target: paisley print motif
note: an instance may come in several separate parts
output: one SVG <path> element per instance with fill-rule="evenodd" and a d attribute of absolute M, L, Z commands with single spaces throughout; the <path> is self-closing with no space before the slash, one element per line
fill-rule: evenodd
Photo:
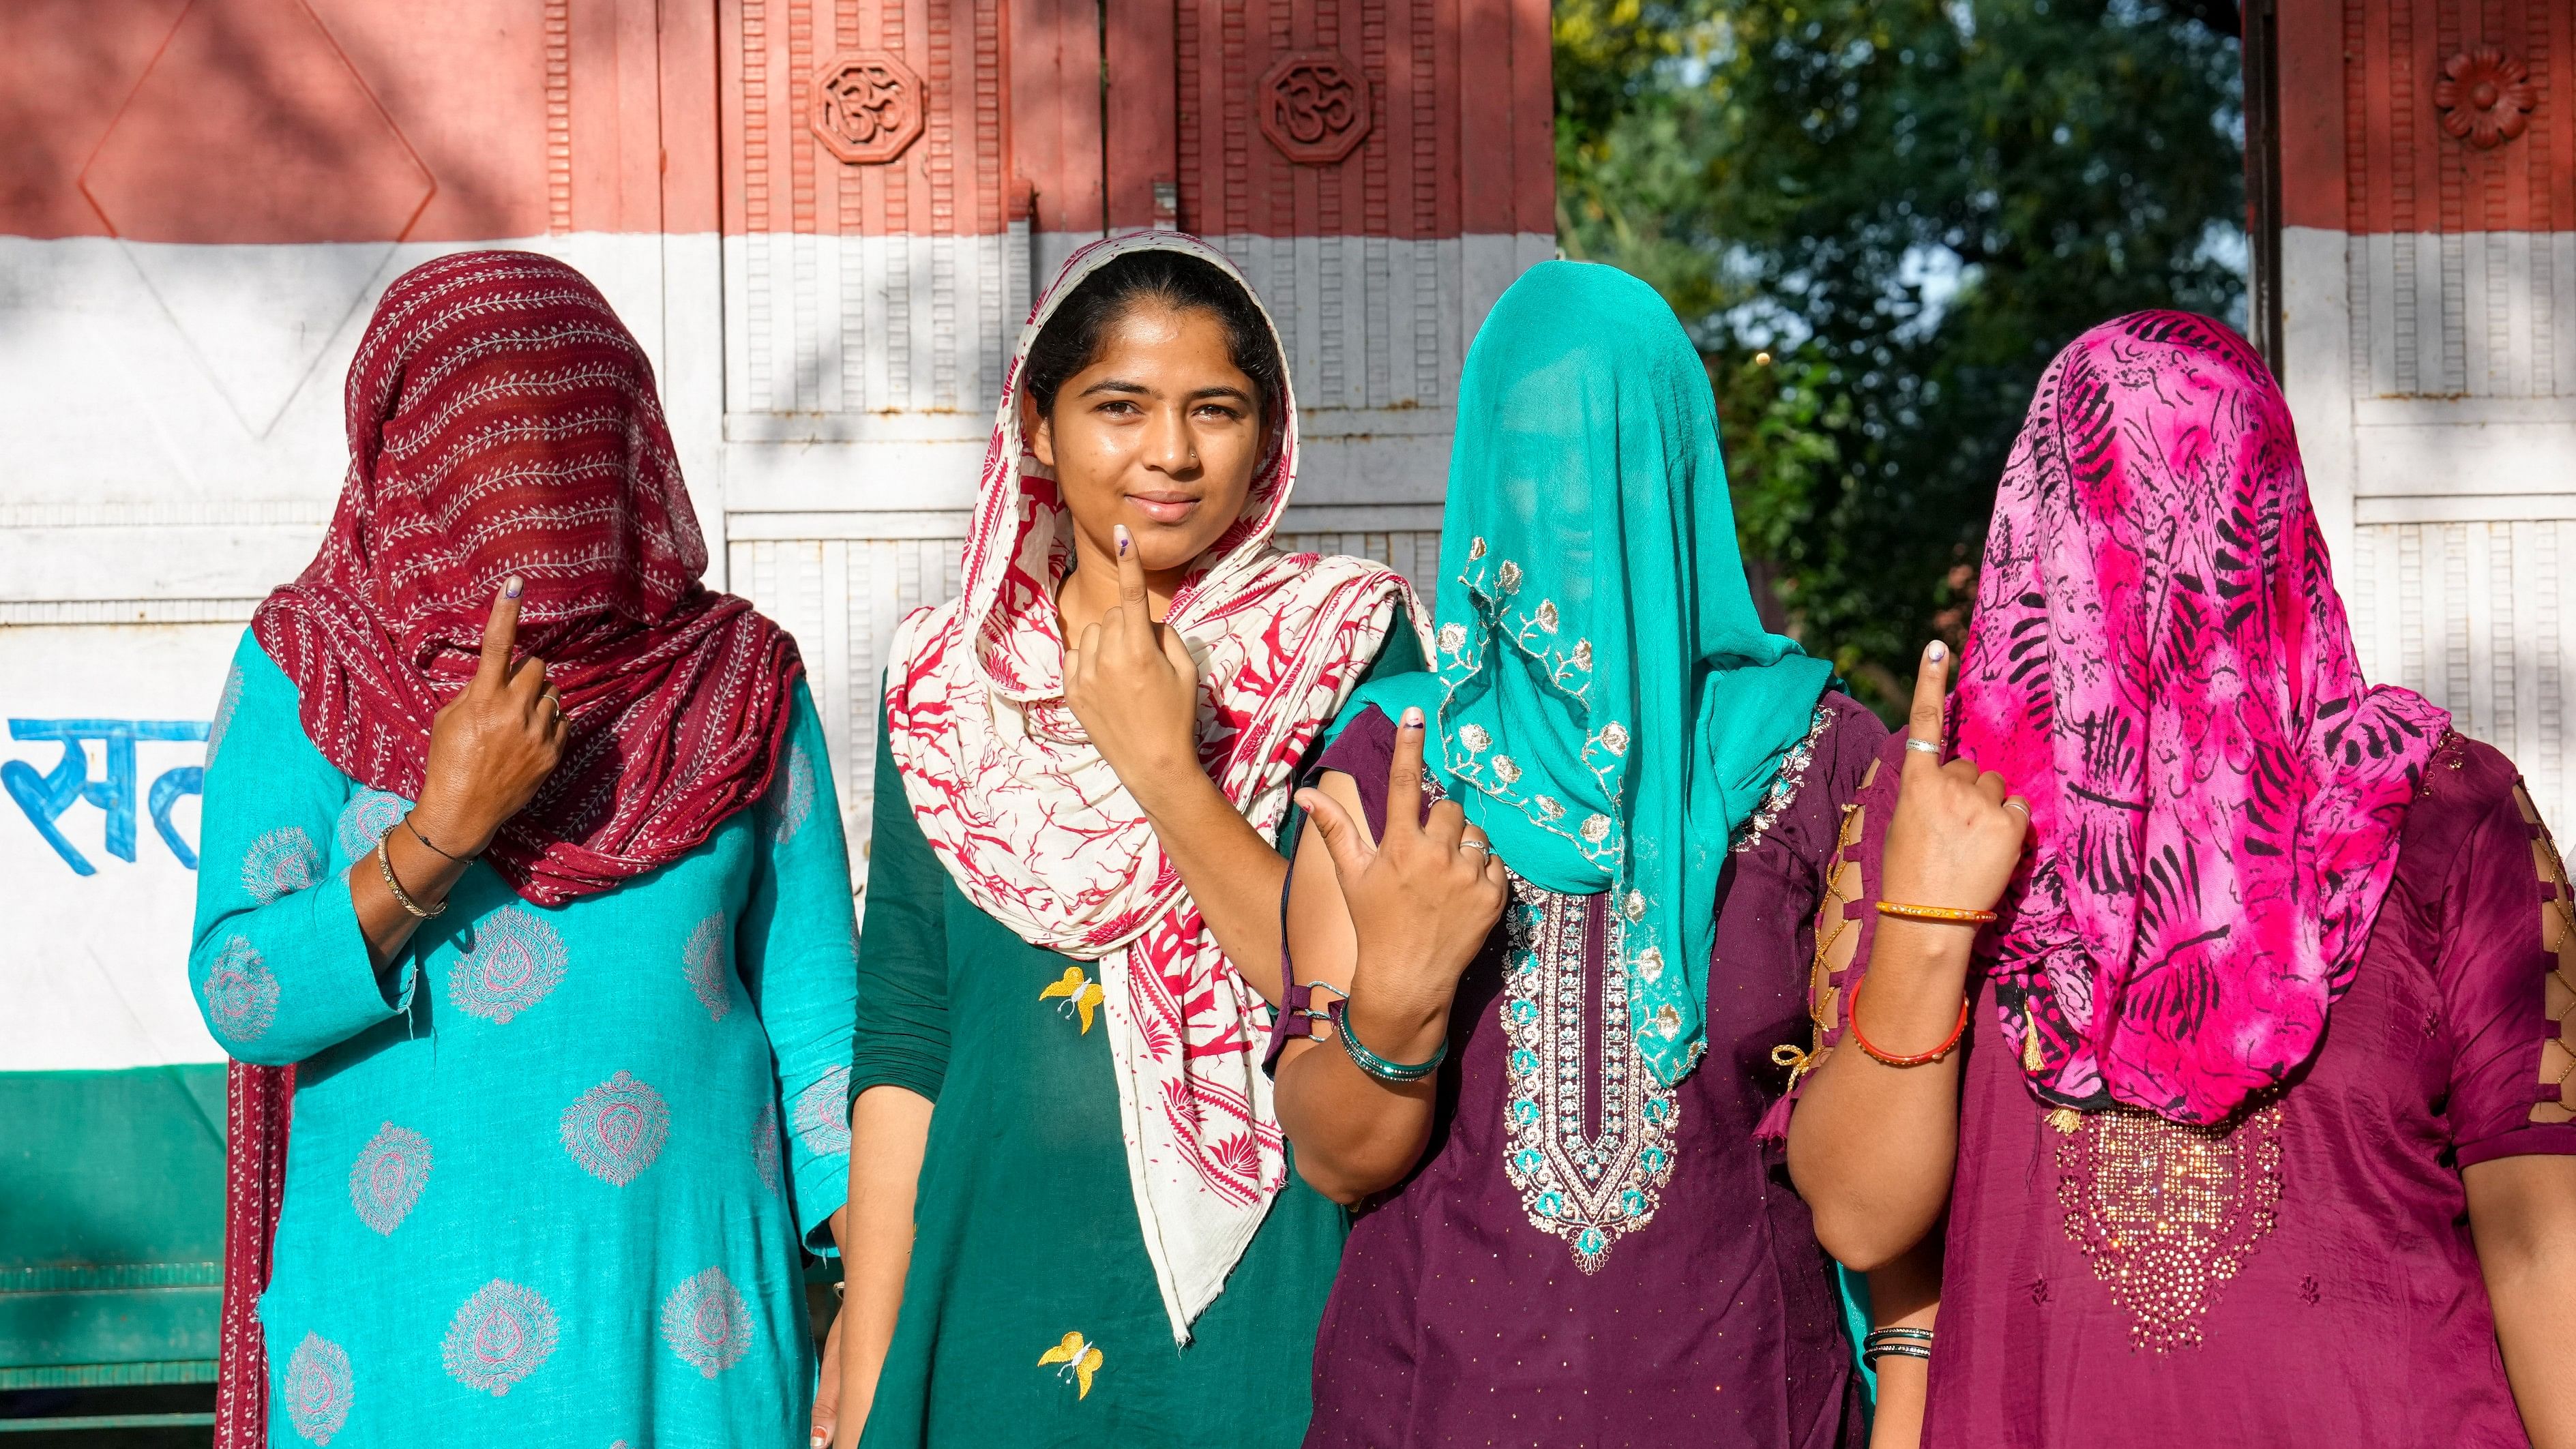
<path fill-rule="evenodd" d="M 847 1153 L 852 1145 L 848 1117 L 850 1068 L 835 1065 L 797 1097 L 794 1116 L 797 1133 L 809 1151 L 820 1157 Z"/>
<path fill-rule="evenodd" d="M 2424 698 L 2365 680 L 2298 455 L 2292 417 L 2266 365 L 2223 325 L 2181 312 L 2141 312 L 2090 329 L 2045 371 L 2000 486 L 1952 716 L 1958 750 L 2028 799 L 2035 852 L 1986 941 L 2004 1039 L 2043 1102 L 2090 1112 L 2127 1104 L 2181 1123 L 2215 1125 L 2312 1058 L 2365 947 L 2398 858 L 2397 830 L 2449 716 Z"/>
<path fill-rule="evenodd" d="M 349 1187 L 354 1208 L 363 1222 L 380 1235 L 390 1235 L 416 1206 L 432 1170 L 433 1156 L 429 1142 L 417 1132 L 387 1122 L 362 1150 L 350 1172 Z"/>
<path fill-rule="evenodd" d="M 228 937 L 210 965 L 203 990 L 207 1016 L 214 1030 L 228 1044 L 246 1045 L 257 1042 L 273 1023 L 280 987 L 259 953 L 244 936 Z"/>
<path fill-rule="evenodd" d="M 271 830 L 256 837 L 245 851 L 241 868 L 241 880 L 245 891 L 257 904 L 264 905 L 319 883 L 324 866 L 320 853 L 304 830 L 290 826 Z"/>
<path fill-rule="evenodd" d="M 445 1336 L 442 1354 L 448 1374 L 467 1387 L 499 1398 L 540 1367 L 553 1352 L 558 1338 L 558 1319 L 552 1307 L 532 1289 L 498 1278 L 473 1294 L 457 1311 Z"/>
<path fill-rule="evenodd" d="M 219 750 L 238 709 L 243 687 L 243 677 L 239 664 L 230 668 L 209 728 L 204 757 L 204 766 L 213 767 Z"/>
<path fill-rule="evenodd" d="M 1657 1080 L 1638 1051 L 1619 945 L 1623 927 L 1602 896 L 1571 896 L 1545 890 L 1514 877 L 1501 1012 L 1508 1047 L 1504 1168 L 1533 1226 L 1567 1241 L 1582 1272 L 1597 1272 L 1617 1239 L 1650 1224 L 1672 1171 L 1679 1107 L 1675 1093 Z M 1598 914 L 1606 936 L 1597 1037 L 1586 1013 L 1588 938 Z M 1597 1133 L 1585 1135 L 1587 1097 L 1597 1102 Z"/>
<path fill-rule="evenodd" d="M 695 926 L 683 948 L 683 976 L 713 1021 L 722 1021 L 732 1007 L 731 937 L 727 915 L 720 911 Z"/>
<path fill-rule="evenodd" d="M 338 818 L 335 834 L 341 858 L 354 862 L 369 854 L 410 807 L 401 796 L 360 786 L 344 806 Z"/>
<path fill-rule="evenodd" d="M 302 1437 L 315 1445 L 327 1445 L 345 1426 L 353 1404 L 354 1386 L 349 1356 L 341 1346 L 309 1332 L 289 1356 L 284 1373 L 282 1395 L 289 1419 Z"/>
<path fill-rule="evenodd" d="M 661 1311 L 661 1331 L 674 1353 L 711 1379 L 741 1360 L 749 1350 L 755 1330 L 747 1303 L 718 1267 L 710 1267 L 683 1282 L 666 1298 Z"/>
<path fill-rule="evenodd" d="M 524 906 L 505 906 L 477 921 L 448 975 L 449 993 L 458 1007 L 474 1016 L 504 1025 L 539 1003 L 561 983 L 566 965 L 566 951 L 555 929 Z"/>
<path fill-rule="evenodd" d="M 560 1120 L 560 1135 L 567 1153 L 589 1173 L 612 1186 L 626 1186 L 654 1162 L 668 1138 L 670 1114 L 663 1098 L 649 1086 L 622 1069 L 606 1082 L 587 1091 L 566 1108 Z"/>
<path fill-rule="evenodd" d="M 812 760 L 801 743 L 793 743 L 769 795 L 764 801 L 764 813 L 773 847 L 784 847 L 799 834 L 812 814 L 816 797 L 816 786 Z"/>
<path fill-rule="evenodd" d="M 755 1125 L 752 1141 L 754 1163 L 762 1184 L 775 1193 L 780 1187 L 782 1180 L 782 1147 L 780 1122 L 774 1103 L 764 1102 Z"/>

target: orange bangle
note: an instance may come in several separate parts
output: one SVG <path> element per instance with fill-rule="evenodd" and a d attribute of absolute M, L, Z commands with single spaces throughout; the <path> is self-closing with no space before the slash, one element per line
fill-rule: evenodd
<path fill-rule="evenodd" d="M 1982 925 L 1996 921 L 1996 911 L 1907 904 L 1881 900 L 1875 904 L 1878 912 L 1885 916 L 1901 919 L 1938 923 Z"/>
<path fill-rule="evenodd" d="M 1862 980 L 1854 980 L 1848 991 L 1848 1025 L 1853 1040 L 1863 1052 L 1880 1062 L 1891 1067 L 1908 1068 L 1934 1063 L 1949 1054 L 1960 1042 L 1969 1020 L 1970 1002 L 1964 995 L 1957 1023 L 1947 1039 L 1931 1051 L 1913 1055 L 1892 1055 L 1880 1050 L 1867 1040 L 1858 1023 L 1858 1002 Z"/>

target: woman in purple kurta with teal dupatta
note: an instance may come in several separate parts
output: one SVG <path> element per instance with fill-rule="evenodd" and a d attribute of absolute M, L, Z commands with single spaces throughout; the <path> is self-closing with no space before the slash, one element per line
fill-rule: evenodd
<path fill-rule="evenodd" d="M 1865 1437 L 1860 1390 L 1832 1273 L 1797 1199 L 1753 1135 L 1785 1084 L 1772 1047 L 1797 1036 L 1824 862 L 1884 727 L 1828 684 L 1830 668 L 1759 625 L 1738 556 L 1707 376 L 1671 311 L 1647 286 L 1606 267 L 1550 263 L 1507 291 L 1475 341 L 1461 385 L 1431 670 L 1366 685 L 1329 752 L 1290 886 L 1288 941 L 1308 1012 L 1344 996 L 1342 1024 L 1310 1036 L 1316 1017 L 1283 1012 L 1278 1101 L 1302 1176 L 1359 1210 L 1318 1339 L 1310 1446 L 1613 1445 L 1826 1449 Z M 1509 879 L 1430 957 L 1385 923 L 1382 861 L 1429 860 L 1395 890 L 1433 915 L 1486 873 L 1485 838 Z M 1451 799 L 1409 827 L 1414 772 L 1428 723 L 1430 778 Z M 1417 1064 L 1445 1036 L 1445 1063 L 1408 1084 L 1366 1074 L 1377 1053 Z"/>
<path fill-rule="evenodd" d="M 2387 1445 L 2565 1445 L 2575 1433 L 2576 1137 L 2563 1028 L 2576 943 L 2565 874 L 2511 763 L 2417 695 L 2363 681 L 2277 386 L 2241 339 L 2201 317 L 2145 312 L 2088 331 L 2047 372 L 2003 483 L 1957 695 L 1952 765 L 1941 766 L 1937 651 L 1910 730 L 1925 754 L 1892 740 L 1859 803 L 1844 897 L 1828 901 L 1825 931 L 1857 927 L 1848 961 L 1826 961 L 1815 1005 L 1829 1057 L 1798 1103 L 1790 1157 L 1829 1246 L 1864 1262 L 1900 1246 L 1897 1221 L 1948 1214 L 1924 1444 L 1972 1446 Z M 1877 905 L 1979 909 L 2000 890 L 1999 917 L 1970 958 L 1974 928 L 1882 917 Z M 1906 1065 L 1950 1028 L 1965 987 L 1964 1049 Z M 2010 847 L 2026 802 L 2032 843 L 2016 875 Z M 1959 851 L 2001 821 L 1999 854 Z M 1955 1177 L 1944 1137 L 1955 1082 Z"/>

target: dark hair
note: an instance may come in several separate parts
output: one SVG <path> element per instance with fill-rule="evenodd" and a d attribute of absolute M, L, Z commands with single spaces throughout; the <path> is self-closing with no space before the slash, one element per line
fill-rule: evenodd
<path fill-rule="evenodd" d="M 1203 259 L 1166 249 L 1131 252 L 1108 261 L 1081 282 L 1058 307 L 1031 348 L 1024 372 L 1024 389 L 1041 416 L 1050 416 L 1061 386 L 1097 360 L 1105 348 L 1107 331 L 1138 305 L 1157 305 L 1179 311 L 1199 310 L 1214 316 L 1225 330 L 1232 364 L 1252 381 L 1264 427 L 1276 427 L 1281 420 L 1286 371 L 1268 321 L 1247 288 Z"/>

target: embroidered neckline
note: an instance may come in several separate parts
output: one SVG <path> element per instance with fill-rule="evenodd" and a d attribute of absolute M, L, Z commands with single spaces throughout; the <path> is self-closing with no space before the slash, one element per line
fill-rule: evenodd
<path fill-rule="evenodd" d="M 1657 1082 L 1638 1051 L 1620 943 L 1625 921 L 1605 896 L 1576 896 L 1545 890 L 1514 877 L 1507 931 L 1505 987 L 1500 1006 L 1507 1047 L 1504 1168 L 1533 1226 L 1567 1241 L 1577 1266 L 1587 1274 L 1598 1271 L 1615 1241 L 1650 1224 L 1672 1170 L 1679 1106 L 1674 1090 Z M 1592 911 L 1602 913 L 1606 932 L 1598 1060 L 1590 1060 L 1584 1007 L 1588 927 Z M 1588 1077 L 1598 1079 L 1598 1134 L 1586 1137 L 1583 1117 Z"/>

